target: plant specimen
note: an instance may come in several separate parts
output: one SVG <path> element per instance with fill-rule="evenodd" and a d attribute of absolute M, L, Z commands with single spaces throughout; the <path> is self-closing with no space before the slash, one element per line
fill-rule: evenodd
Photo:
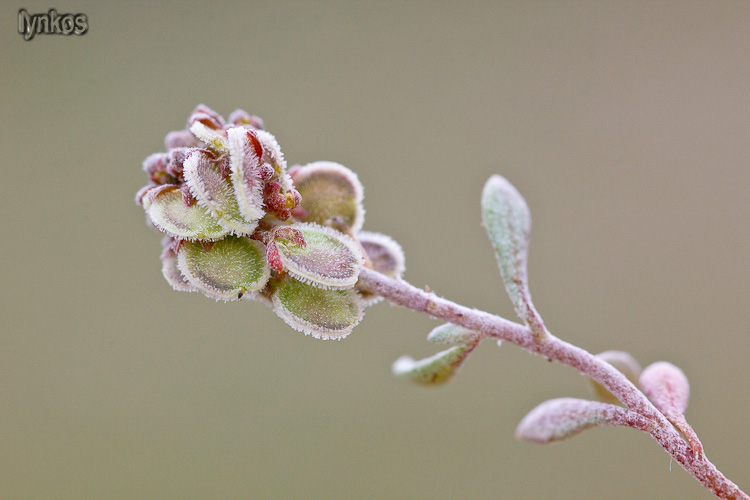
<path fill-rule="evenodd" d="M 629 353 L 611 350 L 595 356 L 552 335 L 533 305 L 527 282 L 527 258 L 531 221 L 525 200 L 507 180 L 495 174 L 486 182 L 481 199 L 483 222 L 495 251 L 503 282 L 522 324 L 451 302 L 403 281 L 404 255 L 399 245 L 388 235 L 364 231 L 363 189 L 356 174 L 340 164 L 322 161 L 288 168 L 275 137 L 264 130 L 262 120 L 243 111 L 234 111 L 227 120 L 202 104 L 191 113 L 186 130 L 169 132 L 165 140 L 167 152 L 150 155 L 143 164 L 151 182 L 137 193 L 135 201 L 143 207 L 151 224 L 164 233 L 161 256 L 163 277 L 178 291 L 198 291 L 217 300 L 257 300 L 268 304 L 290 327 L 320 339 L 343 339 L 362 319 L 365 308 L 384 299 L 444 321 L 427 338 L 448 348 L 422 361 L 403 356 L 393 364 L 393 372 L 423 385 L 447 382 L 484 338 L 511 342 L 529 351 L 573 367 L 593 381 L 598 401 L 564 398 L 545 401 L 523 418 L 516 430 L 517 438 L 544 444 L 565 439 L 592 427 L 606 425 L 628 426 L 648 433 L 689 473 L 721 499 L 750 499 L 708 460 L 700 440 L 684 417 L 689 397 L 689 382 L 679 367 L 660 361 L 642 369 Z"/>

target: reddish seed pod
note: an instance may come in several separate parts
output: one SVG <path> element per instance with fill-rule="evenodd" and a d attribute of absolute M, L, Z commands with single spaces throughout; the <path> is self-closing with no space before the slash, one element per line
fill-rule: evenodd
<path fill-rule="evenodd" d="M 138 205 L 142 205 L 144 197 L 153 189 L 154 189 L 158 186 L 153 185 L 152 183 L 141 188 L 136 194 L 135 200 Z"/>
<path fill-rule="evenodd" d="M 166 168 L 167 173 L 180 180 L 180 181 L 184 180 L 183 175 L 183 165 L 185 160 L 193 149 L 191 148 L 174 148 L 168 152 L 168 158 Z"/>
<path fill-rule="evenodd" d="M 199 145 L 198 139 L 191 133 L 187 130 L 170 131 L 165 138 L 164 142 L 166 149 L 171 149 L 181 147 L 194 147 Z"/>
<path fill-rule="evenodd" d="M 209 128 L 216 130 L 222 129 L 224 127 L 225 123 L 221 115 L 206 106 L 201 104 L 194 109 L 189 118 L 187 127 L 188 129 L 197 121 L 199 121 Z"/>
<path fill-rule="evenodd" d="M 235 109 L 228 117 L 228 122 L 234 125 L 238 126 L 242 125 L 249 124 L 250 116 L 247 112 L 241 109 Z"/>
<path fill-rule="evenodd" d="M 262 119 L 255 115 L 251 115 L 245 111 L 240 109 L 237 109 L 230 114 L 228 118 L 229 123 L 238 126 L 246 125 L 254 129 L 263 129 L 263 123 Z"/>
<path fill-rule="evenodd" d="M 156 172 L 165 172 L 168 158 L 168 153 L 155 153 L 150 155 L 144 160 L 143 165 L 143 170 L 150 175 Z"/>

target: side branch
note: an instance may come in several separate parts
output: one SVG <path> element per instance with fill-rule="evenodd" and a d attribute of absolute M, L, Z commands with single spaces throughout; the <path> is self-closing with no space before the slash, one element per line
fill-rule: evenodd
<path fill-rule="evenodd" d="M 395 280 L 364 267 L 360 273 L 357 287 L 382 296 L 393 303 L 472 330 L 481 332 L 488 336 L 510 342 L 529 351 L 570 366 L 604 386 L 630 409 L 641 415 L 652 424 L 648 433 L 688 472 L 719 498 L 750 500 L 750 496 L 741 491 L 738 486 L 728 479 L 702 454 L 695 454 L 672 424 L 667 419 L 625 376 L 608 363 L 597 358 L 585 350 L 550 335 L 544 342 L 540 342 L 527 327 L 480 310 L 468 308 L 419 289 L 402 280 Z"/>

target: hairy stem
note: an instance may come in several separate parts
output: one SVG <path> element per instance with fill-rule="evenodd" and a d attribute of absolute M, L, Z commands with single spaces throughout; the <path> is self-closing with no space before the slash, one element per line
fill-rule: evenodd
<path fill-rule="evenodd" d="M 750 500 L 749 496 L 725 476 L 701 453 L 695 453 L 668 419 L 621 373 L 611 365 L 588 352 L 551 335 L 539 339 L 527 327 L 483 311 L 468 308 L 419 289 L 404 281 L 391 279 L 375 271 L 366 268 L 361 270 L 357 287 L 382 296 L 393 303 L 472 330 L 481 332 L 485 335 L 513 343 L 531 352 L 570 366 L 604 386 L 631 410 L 638 413 L 652 423 L 647 432 L 688 472 L 719 498 Z"/>

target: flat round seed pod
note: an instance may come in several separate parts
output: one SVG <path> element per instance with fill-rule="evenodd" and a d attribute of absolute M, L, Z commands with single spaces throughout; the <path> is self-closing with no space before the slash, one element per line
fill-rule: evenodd
<path fill-rule="evenodd" d="M 184 277 L 177 266 L 177 256 L 170 246 L 164 246 L 161 256 L 162 266 L 162 273 L 167 282 L 172 286 L 174 290 L 181 291 L 195 292 L 199 291 L 189 283 Z"/>
<path fill-rule="evenodd" d="M 278 249 L 278 254 L 284 269 L 299 280 L 321 288 L 351 288 L 356 284 L 359 274 L 359 270 L 363 262 L 363 256 L 357 244 L 349 237 L 333 229 L 315 224 L 298 223 L 289 226 L 302 232 L 305 242 L 304 246 L 292 241 L 282 238 L 278 238 L 274 241 Z"/>
<path fill-rule="evenodd" d="M 319 161 L 294 169 L 292 177 L 296 188 L 302 197 L 301 206 L 306 214 L 302 222 L 313 222 L 325 225 L 335 218 L 340 218 L 353 233 L 360 230 L 364 221 L 363 194 L 363 188 L 357 176 L 351 170 L 337 163 L 325 161 Z"/>
<path fill-rule="evenodd" d="M 184 203 L 181 189 L 175 185 L 165 185 L 151 191 L 142 200 L 144 208 L 152 222 L 161 230 L 179 239 L 217 240 L 227 234 L 229 230 L 220 224 L 210 213 L 206 208 L 196 203 L 188 206 Z"/>
<path fill-rule="evenodd" d="M 403 251 L 400 245 L 389 236 L 379 233 L 361 231 L 355 236 L 364 249 L 372 265 L 374 270 L 393 278 L 400 278 L 405 270 L 405 259 Z"/>
<path fill-rule="evenodd" d="M 263 203 L 263 183 L 259 175 L 259 163 L 262 149 L 253 132 L 241 127 L 228 129 L 227 133 L 231 172 L 230 176 L 240 212 L 247 221 L 260 220 L 265 214 Z"/>
<path fill-rule="evenodd" d="M 257 226 L 258 218 L 248 220 L 241 213 L 232 183 L 221 175 L 221 169 L 218 162 L 214 161 L 207 153 L 198 150 L 191 153 L 184 162 L 184 176 L 190 190 L 201 205 L 205 206 L 218 221 L 222 225 L 236 234 L 251 234 Z"/>
<path fill-rule="evenodd" d="M 265 258 L 265 249 L 262 243 L 245 237 L 229 236 L 213 244 L 207 251 L 199 242 L 184 242 L 178 253 L 178 267 L 187 281 L 208 296 L 220 300 L 236 300 L 246 293 L 251 293 L 262 289 L 266 284 L 270 275 L 270 269 Z"/>
<path fill-rule="evenodd" d="M 356 292 L 352 289 L 343 290 L 321 289 L 289 277 L 279 283 L 273 294 L 272 299 L 274 310 L 285 322 L 295 329 L 319 339 L 341 339 L 348 335 L 361 319 L 363 315 L 363 306 Z"/>

